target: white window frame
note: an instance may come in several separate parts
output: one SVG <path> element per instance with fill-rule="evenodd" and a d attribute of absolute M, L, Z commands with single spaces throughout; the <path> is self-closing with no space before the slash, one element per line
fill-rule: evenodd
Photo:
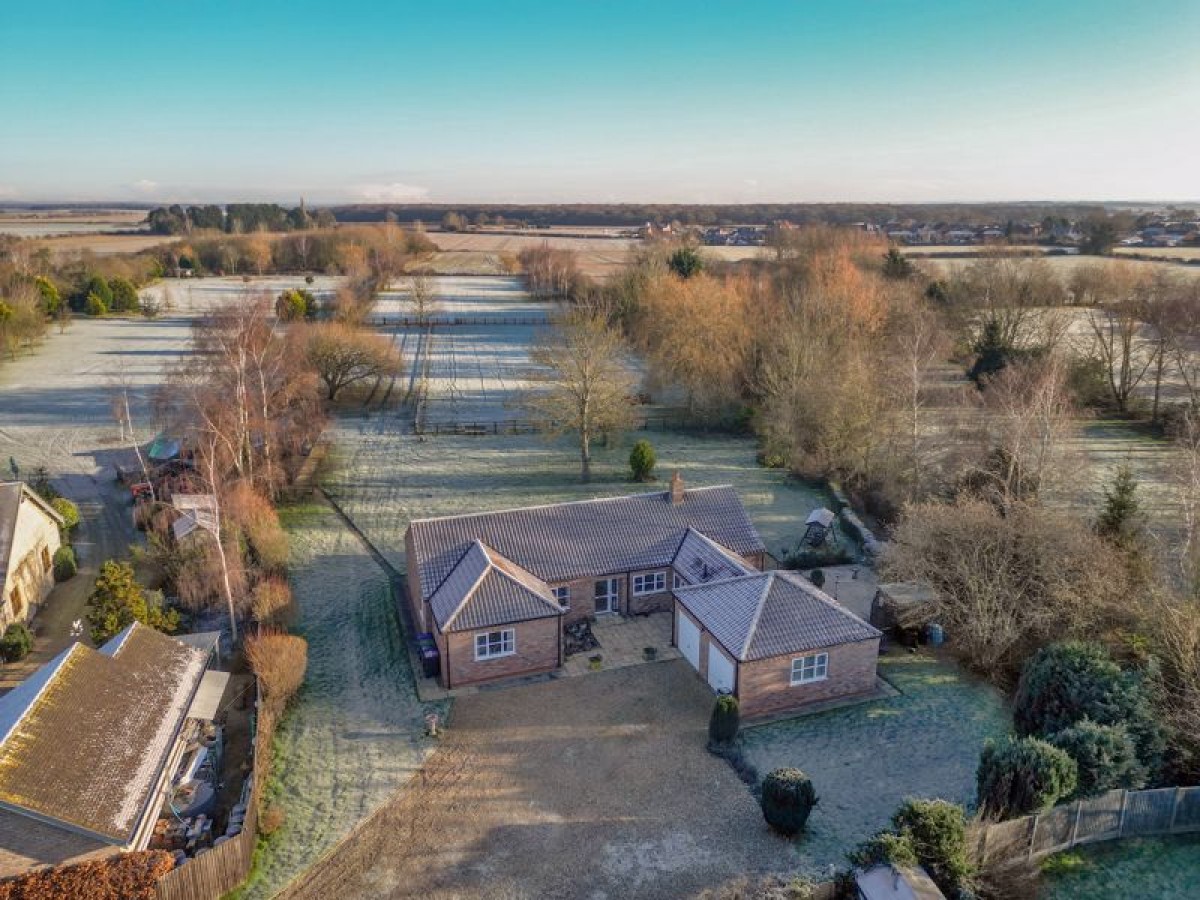
<path fill-rule="evenodd" d="M 594 589 L 594 602 L 603 599 L 608 600 L 610 609 L 605 610 L 595 609 L 597 615 L 606 615 L 615 614 L 619 611 L 620 599 L 620 579 L 616 577 L 596 579 Z M 601 585 L 605 585 L 605 591 L 602 595 L 597 590 Z"/>
<path fill-rule="evenodd" d="M 570 605 L 570 585 L 564 585 L 558 587 L 552 588 L 553 593 L 560 606 L 568 609 Z"/>
<path fill-rule="evenodd" d="M 632 579 L 632 596 L 642 596 L 664 592 L 666 588 L 666 581 L 665 572 L 657 572 L 634 575 Z M 647 587 L 648 582 L 651 586 Z"/>
<path fill-rule="evenodd" d="M 515 629 L 503 629 L 491 631 L 475 633 L 475 661 L 484 661 L 514 655 L 515 651 Z M 493 642 L 493 636 L 498 636 L 497 640 Z M 498 649 L 493 649 L 493 645 L 497 645 Z"/>
<path fill-rule="evenodd" d="M 678 572 L 673 570 L 672 573 L 672 590 L 676 590 L 687 585 L 688 583 Z"/>
<path fill-rule="evenodd" d="M 827 680 L 828 676 L 828 653 L 824 652 L 793 658 L 791 662 L 791 685 L 795 686 L 814 683 Z"/>

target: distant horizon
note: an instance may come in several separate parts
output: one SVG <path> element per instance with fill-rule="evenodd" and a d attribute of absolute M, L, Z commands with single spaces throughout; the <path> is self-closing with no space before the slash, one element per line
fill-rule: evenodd
<path fill-rule="evenodd" d="M 1112 0 L 1018 0 L 990 5 L 934 0 L 912 6 L 849 0 L 835 4 L 764 0 L 750 11 L 671 0 L 593 4 L 460 0 L 451 13 L 435 5 L 371 0 L 211 1 L 203 9 L 141 0 L 0 4 L 0 203 L 105 202 L 291 202 L 303 194 L 314 207 L 363 203 L 516 204 L 996 203 L 1107 195 L 1159 204 L 1200 194 L 1200 117 L 1191 111 L 1200 92 L 1200 2 L 1174 0 L 1138 5 Z"/>
<path fill-rule="evenodd" d="M 432 209 L 487 207 L 542 208 L 553 206 L 574 207 L 653 206 L 711 208 L 762 206 L 883 206 L 906 207 L 937 206 L 1024 206 L 1085 205 L 1115 207 L 1145 206 L 1200 207 L 1200 198 L 1141 198 L 1135 199 L 1057 198 L 909 200 L 769 200 L 718 202 L 695 202 L 660 200 L 577 201 L 573 200 L 480 201 L 476 200 L 366 202 L 352 199 L 311 202 L 305 197 L 271 199 L 247 198 L 196 200 L 51 199 L 19 201 L 0 199 L 0 210 L 106 209 L 147 210 L 175 205 L 186 207 L 195 206 L 263 203 L 296 208 L 302 199 L 312 209 L 343 207 L 384 210 L 397 208 Z"/>

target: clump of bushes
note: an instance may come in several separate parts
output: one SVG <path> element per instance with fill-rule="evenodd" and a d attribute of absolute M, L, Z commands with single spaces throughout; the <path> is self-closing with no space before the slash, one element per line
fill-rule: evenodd
<path fill-rule="evenodd" d="M 172 633 L 178 629 L 180 613 L 167 607 L 161 591 L 148 591 L 136 581 L 132 565 L 123 561 L 109 560 L 104 562 L 88 600 L 88 616 L 93 641 L 99 646 L 136 621 L 163 632 Z"/>
<path fill-rule="evenodd" d="M 740 723 L 739 705 L 737 700 L 734 696 L 727 694 L 721 694 L 715 701 L 709 724 L 709 740 L 714 744 L 730 744 L 736 739 Z"/>
<path fill-rule="evenodd" d="M 1065 642 L 1044 647 L 1025 665 L 1014 700 L 1014 723 L 1018 734 L 1039 737 L 1052 741 L 1059 733 L 1088 721 L 1096 725 L 1123 727 L 1134 746 L 1143 775 L 1138 777 L 1152 780 L 1161 765 L 1166 745 L 1165 732 L 1157 717 L 1147 686 L 1139 673 L 1123 671 L 1101 645 L 1083 642 Z M 1125 777 L 1119 772 L 1096 772 L 1096 784 L 1105 783 L 1111 777 Z M 1071 740 L 1071 746 L 1080 747 L 1082 738 L 1077 736 Z M 1107 735 L 1104 739 L 1119 742 L 1119 736 Z M 1099 740 L 1093 734 L 1088 740 Z"/>
<path fill-rule="evenodd" d="M 656 454 L 650 442 L 644 439 L 640 439 L 633 446 L 630 453 L 629 463 L 633 479 L 639 482 L 652 481 L 656 460 Z"/>
<path fill-rule="evenodd" d="M 851 852 L 848 857 L 852 865 L 864 869 L 882 863 L 903 866 L 922 865 L 947 897 L 959 896 L 971 888 L 975 870 L 969 859 L 965 814 L 961 806 L 942 800 L 908 799 L 892 815 L 890 830 L 881 832 Z"/>
<path fill-rule="evenodd" d="M 803 831 L 812 811 L 820 801 L 811 780 L 801 770 L 793 768 L 781 768 L 771 772 L 764 778 L 761 789 L 760 805 L 765 819 L 770 826 L 779 833 L 791 837 Z"/>
<path fill-rule="evenodd" d="M 986 741 L 977 770 L 977 804 L 985 816 L 1001 819 L 1025 815 L 1047 809 L 1074 793 L 1078 783 L 1078 768 L 1071 756 L 1052 744 L 1034 737 L 1007 738 L 1000 742 Z"/>
<path fill-rule="evenodd" d="M 75 576 L 78 570 L 76 556 L 73 548 L 68 545 L 62 545 L 56 550 L 52 561 L 54 578 L 56 582 L 64 582 Z"/>
<path fill-rule="evenodd" d="M 32 647 L 33 637 L 28 627 L 23 622 L 14 622 L 8 626 L 0 640 L 0 657 L 6 662 L 18 662 L 28 654 Z"/>

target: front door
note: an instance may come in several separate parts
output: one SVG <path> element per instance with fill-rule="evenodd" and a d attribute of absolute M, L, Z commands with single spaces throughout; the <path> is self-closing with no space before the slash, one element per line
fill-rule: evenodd
<path fill-rule="evenodd" d="M 619 578 L 607 578 L 595 581 L 595 611 L 596 615 L 603 614 L 616 613 L 619 609 Z"/>

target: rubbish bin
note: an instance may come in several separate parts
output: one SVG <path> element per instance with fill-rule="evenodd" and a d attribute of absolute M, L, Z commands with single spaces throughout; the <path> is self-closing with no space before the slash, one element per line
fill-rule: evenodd
<path fill-rule="evenodd" d="M 426 677 L 437 677 L 440 671 L 440 654 L 436 646 L 423 646 L 420 652 L 422 663 L 423 672 Z"/>

